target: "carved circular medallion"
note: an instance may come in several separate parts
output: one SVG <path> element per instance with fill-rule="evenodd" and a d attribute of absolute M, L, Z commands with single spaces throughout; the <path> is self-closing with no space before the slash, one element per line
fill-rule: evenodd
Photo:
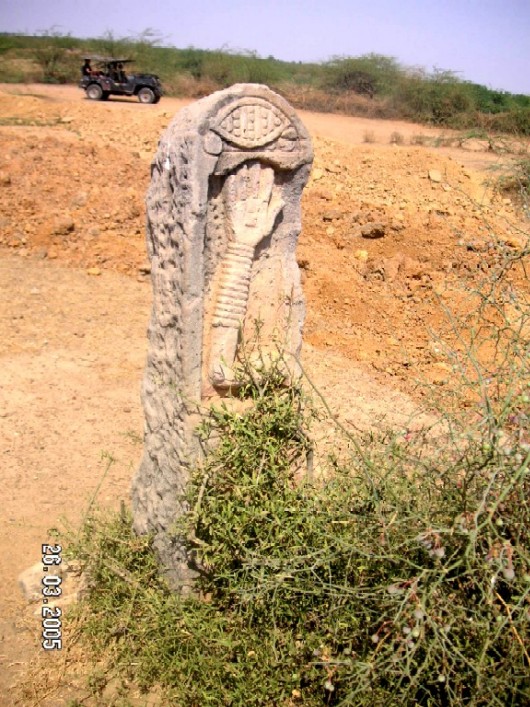
<path fill-rule="evenodd" d="M 267 101 L 255 97 L 242 99 L 231 104 L 221 112 L 212 127 L 221 137 L 239 147 L 248 148 L 254 148 L 268 144 L 280 136 L 287 127 L 291 125 L 289 118 L 275 106 Z"/>

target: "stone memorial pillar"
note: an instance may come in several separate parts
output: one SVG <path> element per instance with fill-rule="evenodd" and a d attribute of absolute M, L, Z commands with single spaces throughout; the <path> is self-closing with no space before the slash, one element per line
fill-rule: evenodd
<path fill-rule="evenodd" d="M 189 587 L 193 576 L 182 544 L 172 529 L 175 519 L 185 510 L 182 498 L 191 468 L 201 459 L 196 430 L 199 421 L 197 409 L 227 394 L 236 383 L 232 369 L 241 335 L 250 337 L 258 320 L 263 343 L 279 339 L 286 352 L 299 354 L 305 308 L 294 251 L 301 226 L 300 200 L 312 164 L 312 148 L 308 133 L 288 103 L 264 85 L 239 84 L 200 100 L 178 113 L 162 137 L 152 167 L 152 178 L 147 197 L 147 240 L 153 290 L 153 306 L 149 329 L 149 348 L 142 393 L 145 416 L 144 456 L 132 487 L 135 530 L 139 533 L 155 532 L 155 545 L 172 587 Z"/>

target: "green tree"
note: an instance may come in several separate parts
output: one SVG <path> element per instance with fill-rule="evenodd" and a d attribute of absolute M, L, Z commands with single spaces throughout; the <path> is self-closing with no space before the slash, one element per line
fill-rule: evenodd
<path fill-rule="evenodd" d="M 366 95 L 372 98 L 376 95 L 387 95 L 391 93 L 401 71 L 400 64 L 392 57 L 371 53 L 357 57 L 334 57 L 324 65 L 324 87 L 336 91 L 352 91 L 361 95 Z"/>
<path fill-rule="evenodd" d="M 64 74 L 63 65 L 67 49 L 72 45 L 71 34 L 63 35 L 55 25 L 49 29 L 40 31 L 39 40 L 34 50 L 34 58 L 42 70 L 44 81 L 49 82 L 61 82 L 64 78 Z"/>
<path fill-rule="evenodd" d="M 402 74 L 394 95 L 394 99 L 399 111 L 409 118 L 421 121 L 442 125 L 449 125 L 462 120 L 465 116 L 468 121 L 473 115 L 477 106 L 469 89 L 453 72 L 437 69 L 430 75 L 421 68 Z"/>

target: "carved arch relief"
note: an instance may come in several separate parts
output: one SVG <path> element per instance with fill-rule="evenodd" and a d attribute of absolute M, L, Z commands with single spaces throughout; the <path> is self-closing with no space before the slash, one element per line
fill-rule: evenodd
<path fill-rule="evenodd" d="M 272 142 L 280 136 L 290 124 L 289 118 L 281 111 L 267 101 L 256 98 L 248 98 L 240 100 L 221 111 L 216 122 L 212 125 L 212 129 L 227 141 L 239 147 L 249 149 L 263 146 Z"/>

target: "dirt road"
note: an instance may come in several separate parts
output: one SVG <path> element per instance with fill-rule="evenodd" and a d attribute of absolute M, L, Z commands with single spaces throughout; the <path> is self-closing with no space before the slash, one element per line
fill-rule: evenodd
<path fill-rule="evenodd" d="M 22 598 L 15 581 L 20 572 L 40 560 L 40 545 L 49 538 L 48 530 L 65 522 L 76 527 L 96 492 L 100 503 L 113 508 L 128 497 L 130 481 L 141 454 L 142 416 L 139 394 L 145 351 L 150 292 L 144 249 L 144 194 L 149 180 L 149 163 L 163 128 L 186 101 L 165 98 L 158 106 L 144 106 L 132 101 L 89 102 L 73 87 L 0 86 L 0 448 L 2 472 L 0 491 L 0 570 L 3 580 L 0 586 L 0 704 L 14 704 L 40 642 L 40 619 Z M 520 248 L 519 218 L 512 204 L 485 184 L 486 166 L 499 160 L 493 153 L 429 149 L 409 143 L 414 136 L 436 134 L 420 126 L 300 112 L 315 140 L 316 163 L 303 201 L 304 219 L 298 257 L 303 273 L 308 310 L 303 361 L 311 377 L 339 410 L 345 423 L 363 430 L 377 425 L 404 426 L 422 398 L 415 385 L 418 376 L 442 386 L 447 375 L 427 330 L 444 330 L 439 300 L 448 294 L 457 308 L 487 259 L 493 232 Z M 34 704 L 63 705 L 59 692 L 42 701 Z M 366 237 L 372 224 L 380 226 L 382 237 Z M 390 137 L 398 132 L 404 144 L 390 145 Z"/>

